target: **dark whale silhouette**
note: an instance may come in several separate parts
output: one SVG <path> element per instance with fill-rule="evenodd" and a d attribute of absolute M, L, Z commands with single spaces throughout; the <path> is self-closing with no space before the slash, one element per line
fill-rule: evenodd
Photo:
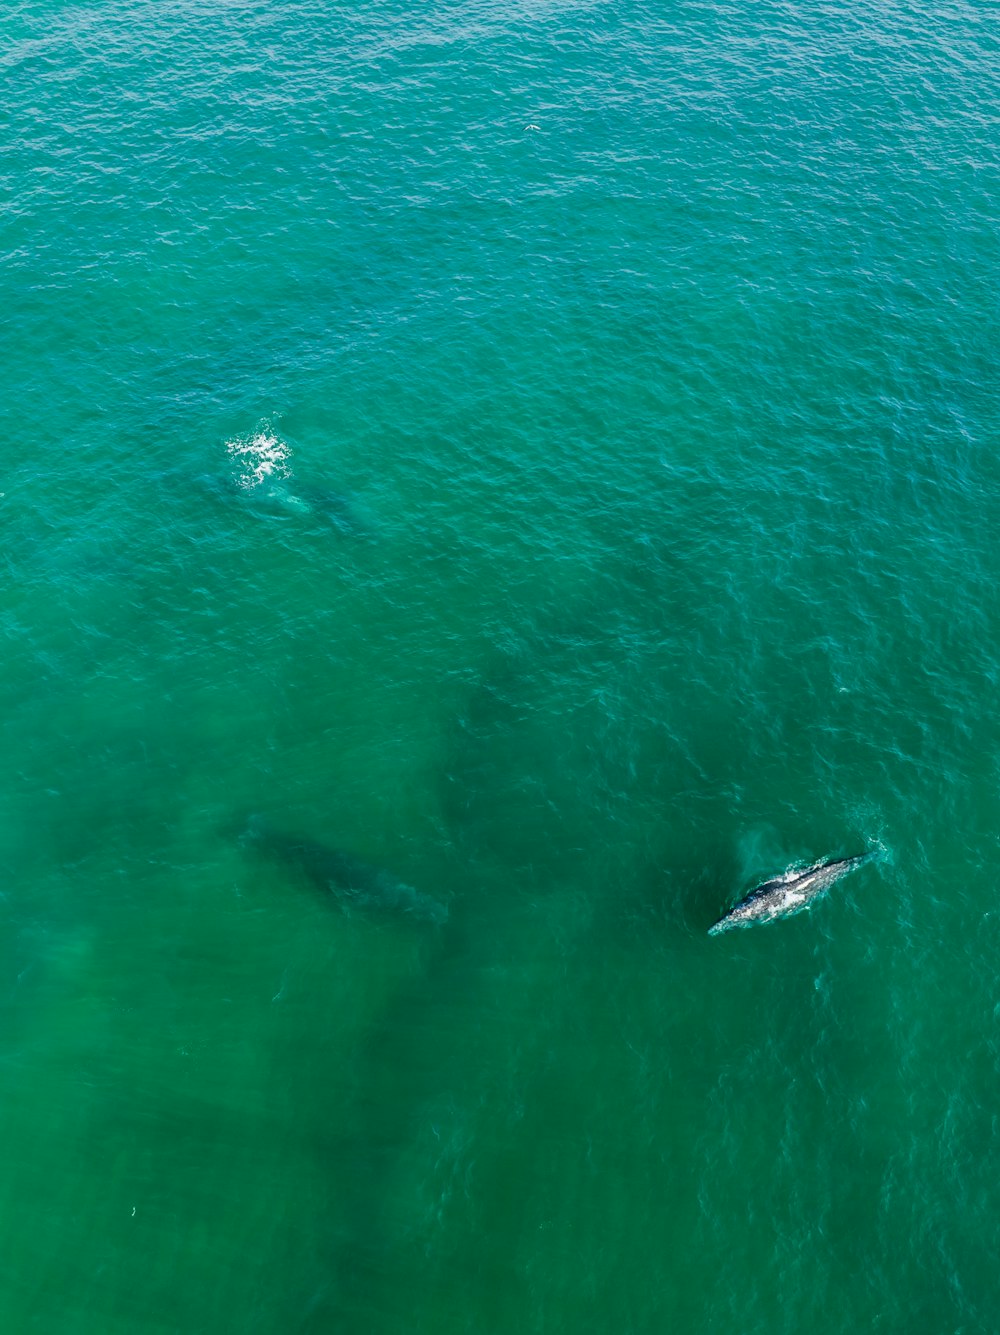
<path fill-rule="evenodd" d="M 709 929 L 709 934 L 714 935 L 730 929 L 792 915 L 805 907 L 811 900 L 849 872 L 874 856 L 873 851 L 853 857 L 824 860 L 805 868 L 791 868 L 780 876 L 767 880 L 751 891 Z"/>
<path fill-rule="evenodd" d="M 243 846 L 300 874 L 317 888 L 332 895 L 343 908 L 387 912 L 417 921 L 439 925 L 446 921 L 448 914 L 446 905 L 406 884 L 384 869 L 371 865 L 349 852 L 300 835 L 285 833 L 271 827 L 259 817 L 254 816 L 245 821 L 238 840 Z"/>

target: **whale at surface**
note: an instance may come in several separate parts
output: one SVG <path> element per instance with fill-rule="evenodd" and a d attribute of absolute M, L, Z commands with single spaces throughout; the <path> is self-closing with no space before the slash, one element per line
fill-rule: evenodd
<path fill-rule="evenodd" d="M 848 873 L 874 856 L 873 851 L 853 857 L 823 860 L 805 868 L 791 868 L 779 876 L 765 881 L 742 898 L 708 930 L 713 936 L 729 929 L 789 916 L 806 907 L 810 901 Z"/>
<path fill-rule="evenodd" d="M 386 870 L 368 863 L 350 852 L 301 835 L 286 833 L 272 827 L 255 815 L 247 821 L 239 836 L 239 841 L 244 847 L 297 873 L 319 890 L 329 894 L 346 910 L 356 908 L 363 911 L 384 912 L 421 922 L 440 925 L 449 917 L 446 905 L 403 882 Z"/>

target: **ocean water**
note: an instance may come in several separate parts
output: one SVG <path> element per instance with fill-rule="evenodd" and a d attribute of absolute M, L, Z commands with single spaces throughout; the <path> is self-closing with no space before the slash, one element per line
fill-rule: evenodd
<path fill-rule="evenodd" d="M 998 1332 L 1000 1021 L 1000 370 L 998 366 L 1000 35 L 990 4 L 748 0 L 339 5 L 311 0 L 10 0 L 0 16 L 0 637 L 0 1142 L 0 1330 L 63 1335 L 698 1332 Z M 797 860 L 883 850 L 799 917 L 710 939 L 707 927 L 753 883 Z M 352 859 L 388 902 L 323 888 Z M 432 913 L 406 913 L 400 882 Z"/>

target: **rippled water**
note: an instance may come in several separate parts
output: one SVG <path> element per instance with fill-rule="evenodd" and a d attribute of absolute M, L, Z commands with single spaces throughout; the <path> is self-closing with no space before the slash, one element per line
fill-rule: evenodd
<path fill-rule="evenodd" d="M 1 550 L 0 711 L 2 1330 L 97 1335 L 143 1332 L 986 1331 L 996 1328 L 1000 726 L 998 720 L 998 34 L 991 6 L 803 3 L 337 5 L 215 0 L 13 1 L 0 18 Z M 706 930 L 749 885 L 794 863 L 881 845 L 885 852 L 797 918 L 711 939 Z"/>

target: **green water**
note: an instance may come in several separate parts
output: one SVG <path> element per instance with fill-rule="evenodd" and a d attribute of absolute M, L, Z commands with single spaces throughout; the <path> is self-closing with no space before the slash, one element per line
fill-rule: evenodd
<path fill-rule="evenodd" d="M 379 4 L 12 0 L 0 16 L 0 576 L 0 999 L 0 1331 L 71 1335 L 278 1332 L 929 1332 L 997 1332 L 1000 772 L 998 61 L 996 10 L 986 3 Z M 706 929 L 750 884 L 791 864 L 881 845 L 885 852 L 799 917 L 710 940 Z M 320 890 L 294 842 L 345 852 L 449 911 L 439 927 Z"/>

